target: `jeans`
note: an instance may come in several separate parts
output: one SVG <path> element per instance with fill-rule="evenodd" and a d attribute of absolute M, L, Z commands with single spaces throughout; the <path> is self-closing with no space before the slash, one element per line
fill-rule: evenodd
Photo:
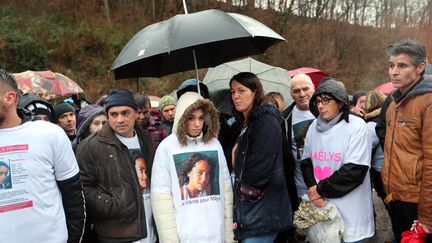
<path fill-rule="evenodd" d="M 274 239 L 276 238 L 277 234 L 274 234 L 270 235 L 256 237 L 253 237 L 247 238 L 243 240 L 242 239 L 242 243 L 273 243 Z"/>

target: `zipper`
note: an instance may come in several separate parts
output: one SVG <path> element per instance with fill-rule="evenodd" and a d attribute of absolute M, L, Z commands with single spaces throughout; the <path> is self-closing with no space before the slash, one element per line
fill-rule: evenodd
<path fill-rule="evenodd" d="M 396 105 L 395 103 L 394 114 L 394 120 L 393 125 L 392 123 L 393 128 L 391 136 L 391 142 L 390 153 L 390 157 L 388 169 L 387 187 L 387 192 L 391 193 L 390 192 L 390 186 L 391 168 L 392 158 L 393 152 L 392 154 L 394 141 L 394 136 L 396 124 L 396 120 L 398 109 L 397 103 Z"/>

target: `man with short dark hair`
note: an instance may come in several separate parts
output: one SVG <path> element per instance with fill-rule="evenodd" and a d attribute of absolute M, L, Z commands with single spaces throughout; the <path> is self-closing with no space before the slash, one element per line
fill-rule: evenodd
<path fill-rule="evenodd" d="M 150 100 L 147 95 L 139 94 L 134 94 L 134 98 L 138 108 L 138 114 L 137 123 L 144 129 L 148 131 L 152 139 L 153 145 L 154 150 L 156 150 L 160 142 L 169 135 L 168 132 L 161 127 L 161 122 L 156 119 L 157 118 L 150 115 L 151 104 Z"/>
<path fill-rule="evenodd" d="M 1 241 L 10 243 L 33 242 L 61 242 L 76 243 L 80 242 L 84 231 L 85 211 L 84 201 L 78 166 L 70 142 L 62 129 L 51 123 L 38 120 L 33 120 L 31 114 L 22 109 L 17 109 L 18 98 L 20 92 L 14 78 L 4 70 L 0 70 L 0 158 L 7 163 L 9 170 L 7 172 L 12 181 L 9 190 L 0 190 L 0 229 Z"/>
<path fill-rule="evenodd" d="M 138 108 L 131 92 L 124 89 L 114 88 L 109 91 L 105 106 L 108 116 L 108 121 L 97 134 L 92 135 L 78 145 L 77 152 L 77 159 L 80 166 L 87 206 L 87 211 L 90 222 L 94 225 L 94 229 L 100 242 L 129 242 L 138 241 L 148 243 L 154 243 L 156 239 L 153 223 L 150 200 L 149 183 L 144 186 L 149 188 L 144 188 L 137 175 L 140 169 L 135 162 L 144 160 L 149 178 L 154 154 L 150 137 L 148 133 L 136 124 L 138 113 Z"/>
<path fill-rule="evenodd" d="M 70 141 L 74 140 L 76 136 L 76 118 L 75 111 L 74 107 L 70 104 L 65 102 L 62 102 L 55 105 L 54 108 L 55 113 L 56 117 L 56 121 L 57 125 L 61 127 L 66 133 Z"/>
<path fill-rule="evenodd" d="M 391 101 L 386 113 L 386 135 L 384 149 L 384 165 L 381 172 L 385 191 L 387 195 L 385 200 L 388 204 L 389 214 L 391 218 L 393 231 L 397 242 L 400 242 L 402 232 L 410 230 L 414 220 L 418 220 L 419 224 L 427 233 L 431 233 L 432 227 L 432 128 L 432 76 L 424 76 L 426 57 L 426 50 L 423 44 L 410 40 L 402 40 L 389 45 L 387 52 L 389 66 L 388 71 L 391 81 L 397 90 L 391 94 Z M 430 234 L 427 242 L 432 242 Z"/>

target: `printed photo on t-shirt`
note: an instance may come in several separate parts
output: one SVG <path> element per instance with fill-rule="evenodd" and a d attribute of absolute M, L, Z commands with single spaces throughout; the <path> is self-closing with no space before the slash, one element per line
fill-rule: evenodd
<path fill-rule="evenodd" d="M 5 189 L 10 189 L 12 188 L 11 173 L 10 168 L 10 164 L 9 160 L 4 160 L 6 161 L 0 161 L 0 190 Z"/>
<path fill-rule="evenodd" d="M 302 157 L 304 145 L 304 140 L 306 136 L 308 129 L 310 125 L 313 121 L 313 119 L 309 119 L 311 120 L 305 120 L 296 124 L 295 124 L 292 126 L 294 135 L 295 145 L 296 151 L 295 156 L 296 154 L 295 159 L 300 160 Z"/>
<path fill-rule="evenodd" d="M 149 167 L 146 162 L 143 155 L 142 154 L 140 149 L 130 149 L 129 151 L 134 161 L 134 164 L 138 178 L 141 190 L 143 191 L 143 194 L 149 194 L 150 192 L 150 175 L 151 171 L 148 169 Z"/>
<path fill-rule="evenodd" d="M 199 152 L 192 152 L 177 154 L 173 155 L 179 182 L 181 198 L 183 200 L 220 194 L 219 181 L 218 175 L 219 175 L 218 151 L 201 151 Z"/>

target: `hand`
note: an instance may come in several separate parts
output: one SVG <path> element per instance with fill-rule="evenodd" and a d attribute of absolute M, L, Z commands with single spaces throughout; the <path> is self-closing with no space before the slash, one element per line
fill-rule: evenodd
<path fill-rule="evenodd" d="M 321 197 L 322 198 L 318 198 L 312 201 L 313 205 L 314 205 L 319 208 L 321 208 L 325 206 L 325 199 Z"/>
<path fill-rule="evenodd" d="M 424 229 L 425 233 L 430 234 L 432 234 L 431 228 L 425 225 L 418 221 L 419 225 Z M 416 220 L 415 222 L 414 220 L 414 226 L 415 224 Z"/>
<path fill-rule="evenodd" d="M 308 190 L 308 195 L 310 200 L 313 201 L 319 198 L 321 198 L 321 195 L 319 195 L 316 189 L 317 187 L 316 185 L 311 187 Z"/>
<path fill-rule="evenodd" d="M 364 110 L 360 107 L 353 107 L 352 110 L 353 112 L 363 117 L 364 115 Z"/>

